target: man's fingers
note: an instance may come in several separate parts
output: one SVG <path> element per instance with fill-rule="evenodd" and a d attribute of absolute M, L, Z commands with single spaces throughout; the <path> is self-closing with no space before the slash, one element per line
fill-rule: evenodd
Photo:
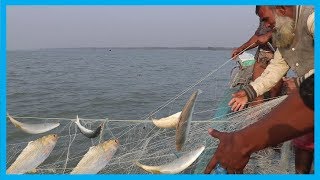
<path fill-rule="evenodd" d="M 232 111 L 236 111 L 236 108 L 238 104 L 236 101 L 235 104 L 234 102 L 231 108 Z"/>
<path fill-rule="evenodd" d="M 211 136 L 219 139 L 221 134 L 222 133 L 212 128 L 210 128 L 209 127 L 208 132 Z"/>
<path fill-rule="evenodd" d="M 242 104 L 239 109 L 240 111 L 244 109 L 245 105 L 246 104 Z"/>
<path fill-rule="evenodd" d="M 228 104 L 230 106 L 236 102 L 236 98 L 232 98 Z"/>
<path fill-rule="evenodd" d="M 238 103 L 235 109 L 235 111 L 241 110 L 240 109 L 240 108 L 242 104 L 240 103 Z"/>
<path fill-rule="evenodd" d="M 243 174 L 243 170 L 236 170 L 236 174 Z"/>
<path fill-rule="evenodd" d="M 212 170 L 216 167 L 217 161 L 216 156 L 214 155 L 208 164 L 204 172 L 206 174 L 210 174 Z"/>

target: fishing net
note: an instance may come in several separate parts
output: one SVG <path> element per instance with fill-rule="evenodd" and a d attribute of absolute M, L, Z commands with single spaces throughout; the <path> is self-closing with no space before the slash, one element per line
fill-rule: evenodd
<path fill-rule="evenodd" d="M 135 165 L 136 161 L 149 165 L 158 165 L 165 164 L 172 161 L 187 152 L 201 145 L 207 146 L 205 150 L 195 163 L 181 173 L 189 174 L 203 173 L 205 167 L 218 145 L 218 140 L 210 137 L 207 133 L 207 129 L 211 127 L 221 131 L 232 131 L 241 129 L 254 122 L 259 120 L 273 108 L 279 104 L 286 96 L 283 96 L 237 113 L 229 113 L 225 117 L 206 120 L 193 120 L 191 124 L 191 129 L 184 147 L 180 153 L 175 150 L 175 129 L 161 129 L 153 125 L 152 120 L 119 120 L 97 119 L 81 119 L 83 124 L 88 128 L 96 128 L 99 124 L 104 123 L 101 136 L 94 139 L 89 139 L 80 133 L 71 119 L 57 119 L 43 118 L 43 122 L 48 122 L 57 121 L 61 123 L 59 127 L 51 132 L 59 134 L 59 139 L 54 149 L 47 160 L 38 167 L 36 173 L 52 173 L 56 174 L 69 173 L 77 164 L 90 147 L 108 139 L 117 138 L 121 144 L 117 152 L 110 162 L 100 173 L 113 174 L 138 174 L 146 172 Z M 286 150 L 280 150 L 283 146 L 279 146 L 263 150 L 253 154 L 248 164 L 245 169 L 245 173 L 265 174 L 274 173 L 294 173 L 292 153 L 289 146 L 285 146 Z M 27 144 L 27 142 L 7 144 L 7 165 L 8 167 Z M 35 139 L 35 135 L 31 138 Z"/>

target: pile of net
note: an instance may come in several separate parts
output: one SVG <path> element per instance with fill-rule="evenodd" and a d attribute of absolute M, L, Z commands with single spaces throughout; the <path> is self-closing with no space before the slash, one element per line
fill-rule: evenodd
<path fill-rule="evenodd" d="M 126 120 L 92 119 L 81 119 L 83 125 L 92 129 L 103 123 L 103 130 L 98 138 L 90 139 L 81 134 L 71 119 L 57 118 L 42 118 L 42 122 L 60 122 L 61 126 L 49 132 L 59 134 L 59 140 L 50 155 L 33 173 L 42 174 L 66 174 L 70 173 L 90 147 L 106 140 L 117 138 L 120 142 L 120 146 L 108 165 L 98 173 L 105 174 L 143 174 L 148 173 L 135 165 L 136 161 L 149 165 L 161 165 L 172 161 L 187 152 L 201 145 L 205 145 L 205 150 L 195 162 L 181 173 L 186 174 L 202 174 L 213 153 L 216 149 L 218 145 L 218 140 L 213 138 L 208 135 L 207 130 L 211 127 L 218 130 L 227 132 L 241 129 L 254 122 L 258 121 L 287 97 L 283 96 L 249 108 L 237 113 L 230 113 L 223 117 L 205 120 L 192 119 L 191 128 L 184 146 L 181 152 L 177 152 L 175 148 L 175 129 L 161 129 L 155 126 L 151 120 Z M 294 155 L 289 142 L 274 147 L 265 149 L 256 153 L 252 154 L 249 162 L 245 168 L 244 173 L 251 174 L 279 174 L 294 173 Z M 26 146 L 28 142 L 21 142 L 13 143 L 7 142 L 7 169 Z M 41 137 L 41 135 L 30 135 L 30 141 Z M 14 118 L 19 119 L 19 117 Z"/>

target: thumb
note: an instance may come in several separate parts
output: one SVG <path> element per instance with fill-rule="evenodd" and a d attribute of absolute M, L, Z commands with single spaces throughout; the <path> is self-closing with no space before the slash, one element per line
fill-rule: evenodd
<path fill-rule="evenodd" d="M 219 139 L 221 135 L 221 132 L 216 130 L 212 128 L 210 128 L 209 127 L 208 132 L 211 136 Z"/>
<path fill-rule="evenodd" d="M 204 172 L 206 174 L 210 174 L 211 172 L 216 166 L 218 162 L 218 161 L 215 155 L 214 155 L 210 161 L 207 165 L 207 166 Z"/>

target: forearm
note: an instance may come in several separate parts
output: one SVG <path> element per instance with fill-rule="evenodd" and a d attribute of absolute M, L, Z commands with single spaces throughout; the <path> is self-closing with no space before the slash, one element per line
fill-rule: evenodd
<path fill-rule="evenodd" d="M 249 102 L 255 99 L 256 97 L 261 95 L 268 91 L 277 84 L 280 79 L 286 74 L 289 69 L 289 67 L 285 60 L 282 57 L 279 51 L 277 50 L 274 55 L 274 59 L 271 60 L 270 63 L 261 75 L 247 86 L 246 86 L 242 89 L 246 92 Z"/>
<path fill-rule="evenodd" d="M 245 143 L 242 152 L 250 154 L 257 151 L 280 143 L 305 134 L 313 131 L 314 123 L 314 112 L 304 105 L 304 104 L 298 93 L 295 93 L 290 95 L 277 107 L 271 112 L 258 122 L 251 125 L 237 132 L 242 138 L 244 143 Z"/>
<path fill-rule="evenodd" d="M 258 46 L 257 41 L 258 36 L 254 35 L 249 39 L 249 40 L 238 48 L 239 49 L 242 51 L 246 49 L 247 50 L 253 49 L 254 48 Z"/>

